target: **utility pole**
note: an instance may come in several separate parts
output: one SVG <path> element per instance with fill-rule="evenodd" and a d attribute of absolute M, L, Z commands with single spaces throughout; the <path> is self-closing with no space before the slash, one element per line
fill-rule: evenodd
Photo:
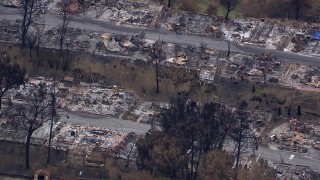
<path fill-rule="evenodd" d="M 158 57 L 156 60 L 156 92 L 158 95 L 159 91 L 159 81 L 158 68 Z"/>
<path fill-rule="evenodd" d="M 240 118 L 240 126 L 238 134 L 238 139 L 236 140 L 238 140 L 237 144 L 238 142 L 237 152 L 236 167 L 237 168 L 238 168 L 240 159 L 241 148 L 242 134 L 243 128 L 242 130 L 243 124 L 243 118 Z"/>
<path fill-rule="evenodd" d="M 47 162 L 49 165 L 50 161 L 51 145 L 52 133 L 53 125 L 54 117 L 56 116 L 55 105 L 56 100 L 55 95 L 55 79 L 53 83 L 54 84 L 53 87 L 53 91 L 51 95 L 52 99 L 50 100 L 52 100 L 51 105 L 52 109 L 51 110 L 51 120 L 50 129 L 49 138 L 48 149 Z"/>
<path fill-rule="evenodd" d="M 160 34 L 159 36 L 159 40 L 158 40 L 153 44 L 151 48 L 151 53 L 154 60 L 155 58 L 156 68 L 156 93 L 157 95 L 160 91 L 159 90 L 159 71 L 158 66 L 160 62 L 159 63 L 162 53 L 162 41 L 160 41 Z"/>
<path fill-rule="evenodd" d="M 230 40 L 228 40 L 228 48 L 227 57 L 231 56 L 230 55 Z"/>

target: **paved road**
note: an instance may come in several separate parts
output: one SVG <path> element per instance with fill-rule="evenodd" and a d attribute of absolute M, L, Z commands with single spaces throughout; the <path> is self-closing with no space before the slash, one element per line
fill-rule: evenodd
<path fill-rule="evenodd" d="M 258 151 L 256 151 L 256 155 L 261 155 L 264 159 L 277 163 L 282 163 L 281 160 L 282 159 L 284 163 L 285 163 L 302 166 L 307 166 L 315 170 L 320 170 L 320 162 L 318 159 L 314 159 L 305 157 L 306 154 L 296 153 L 286 151 L 274 150 L 262 147 L 259 147 Z"/>
<path fill-rule="evenodd" d="M 62 114 L 60 121 L 75 124 L 87 125 L 92 126 L 111 129 L 112 130 L 116 130 L 126 132 L 134 132 L 142 135 L 146 133 L 151 127 L 151 125 L 147 124 L 130 121 L 126 120 L 122 120 L 115 118 L 103 116 L 93 115 L 83 113 L 73 112 L 64 112 L 60 113 Z"/>
<path fill-rule="evenodd" d="M 279 150 L 275 150 L 259 146 L 258 150 L 254 154 L 259 158 L 263 158 L 263 159 L 271 161 L 275 163 L 285 163 L 294 165 L 299 166 L 307 166 L 315 170 L 320 171 L 320 160 L 318 152 L 303 153 L 297 153 L 286 151 Z M 235 147 L 235 145 L 232 141 L 228 140 L 224 147 L 224 149 L 227 151 L 233 152 Z M 253 149 L 249 148 L 245 150 L 245 154 L 246 156 L 250 156 L 252 154 L 252 150 Z"/>
<path fill-rule="evenodd" d="M 68 118 L 63 115 L 60 121 L 69 123 L 78 124 L 82 124 L 99 127 L 106 128 L 113 130 L 117 130 L 125 132 L 134 132 L 142 135 L 150 129 L 151 125 L 141 123 L 124 120 L 120 120 L 115 118 L 84 114 L 85 113 L 63 112 L 62 114 L 70 116 Z M 304 157 L 307 154 L 289 152 L 287 151 L 274 150 L 262 147 L 258 147 L 260 148 L 256 151 L 256 155 L 260 156 L 265 159 L 277 163 L 282 163 L 281 160 L 285 163 L 302 166 L 308 166 L 315 170 L 320 170 L 320 160 Z M 290 158 L 293 154 L 294 156 L 291 160 Z"/>
<path fill-rule="evenodd" d="M 139 34 L 144 31 L 146 39 L 158 40 L 159 38 L 164 41 L 174 43 L 186 45 L 198 46 L 202 43 L 205 43 L 208 47 L 223 51 L 227 51 L 228 47 L 228 43 L 225 41 L 219 41 L 199 36 L 191 35 L 186 34 L 178 35 L 172 32 L 161 29 L 155 29 L 139 27 L 132 27 L 117 25 L 113 23 L 106 22 L 94 19 L 83 17 L 72 17 L 71 20 L 70 26 L 76 28 L 78 27 L 82 29 L 94 30 L 92 31 L 122 34 Z M 232 42 L 231 46 L 231 52 L 237 53 L 250 54 L 261 54 L 266 51 L 270 51 L 282 61 L 286 61 L 303 64 L 310 65 L 320 65 L 320 57 L 316 57 L 301 55 L 289 52 L 286 52 L 250 46 L 234 44 Z M 12 20 L 21 19 L 21 17 L 17 9 L 3 8 L 0 7 L 0 19 L 4 19 L 3 18 Z M 62 20 L 61 17 L 55 15 L 50 13 L 48 13 L 41 16 L 40 20 L 45 22 L 47 25 L 57 26 L 61 25 Z"/>

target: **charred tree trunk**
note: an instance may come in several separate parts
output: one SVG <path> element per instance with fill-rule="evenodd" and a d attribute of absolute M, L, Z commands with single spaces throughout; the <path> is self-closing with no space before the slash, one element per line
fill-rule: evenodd
<path fill-rule="evenodd" d="M 33 57 L 32 56 L 32 54 L 33 42 L 30 42 L 29 47 L 29 58 Z"/>
<path fill-rule="evenodd" d="M 40 45 L 39 41 L 39 39 L 37 43 L 36 50 L 37 56 L 39 56 L 39 43 Z"/>
<path fill-rule="evenodd" d="M 158 58 L 156 61 L 156 92 L 158 95 L 159 91 L 159 76 L 158 63 Z"/>
<path fill-rule="evenodd" d="M 298 20 L 299 20 L 300 14 L 301 5 L 300 4 L 298 0 L 296 0 L 295 5 L 296 5 L 295 10 L 295 19 Z"/>
<path fill-rule="evenodd" d="M 227 57 L 231 56 L 230 55 L 231 48 L 230 50 L 231 47 L 230 46 L 230 41 L 228 41 L 228 48 Z"/>
<path fill-rule="evenodd" d="M 192 132 L 191 140 L 191 144 L 192 142 L 191 147 L 191 160 L 190 175 L 190 180 L 193 180 L 194 178 L 194 172 L 193 174 L 194 168 L 194 136 Z"/>
<path fill-rule="evenodd" d="M 240 121 L 240 125 L 238 138 L 237 141 L 238 139 L 237 145 L 238 143 L 237 147 L 238 145 L 237 150 L 237 155 L 236 164 L 236 168 L 238 168 L 240 159 L 241 149 L 242 133 L 243 120 L 241 117 Z"/>
<path fill-rule="evenodd" d="M 63 9 L 63 21 L 61 29 L 60 40 L 59 39 L 60 51 L 60 57 L 62 57 L 62 50 L 65 37 L 65 34 L 66 36 L 69 20 L 68 15 L 67 4 L 64 0 L 62 3 Z"/>
<path fill-rule="evenodd" d="M 26 43 L 26 35 L 27 31 L 25 30 L 25 26 L 22 26 L 22 35 L 21 39 L 22 37 L 21 42 L 21 46 L 24 47 L 25 47 Z"/>
<path fill-rule="evenodd" d="M 229 19 L 229 15 L 231 11 L 228 7 L 227 12 L 227 13 L 225 17 L 225 20 L 228 20 Z"/>
<path fill-rule="evenodd" d="M 21 44 L 23 48 L 26 44 L 26 35 L 28 30 L 27 29 L 27 22 L 28 10 L 27 5 L 24 5 L 23 14 L 22 24 L 21 29 L 22 27 L 21 36 Z M 29 0 L 26 0 L 26 4 L 30 3 L 29 2 Z"/>
<path fill-rule="evenodd" d="M 21 29 L 22 27 L 21 36 L 21 44 L 23 48 L 24 46 L 25 48 L 26 44 L 27 33 L 32 22 L 34 18 L 37 14 L 37 9 L 38 7 L 37 0 L 22 0 L 22 7 L 20 10 L 20 14 L 21 12 L 23 19 L 22 17 L 22 22 Z"/>
<path fill-rule="evenodd" d="M 29 156 L 30 144 L 32 134 L 32 130 L 30 128 L 27 135 L 27 137 L 25 145 L 25 167 L 26 169 L 30 169 L 30 162 L 28 161 L 30 161 L 29 157 L 30 158 Z"/>

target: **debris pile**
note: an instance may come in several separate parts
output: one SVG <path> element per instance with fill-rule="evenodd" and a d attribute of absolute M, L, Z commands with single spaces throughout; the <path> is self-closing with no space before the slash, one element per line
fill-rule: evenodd
<path fill-rule="evenodd" d="M 20 1 L 18 0 L 0 0 L 0 5 L 4 6 L 5 7 L 11 7 L 15 8 L 20 6 Z"/>
<path fill-rule="evenodd" d="M 1 21 L 0 19 L 0 40 L 2 40 L 8 42 L 15 42 L 19 41 L 20 35 L 20 23 L 22 23 L 18 20 L 14 22 L 5 20 L 6 19 L 2 19 Z"/>
<path fill-rule="evenodd" d="M 317 43 L 318 43 L 317 39 L 312 35 L 313 31 L 320 29 L 319 25 L 315 24 L 311 24 L 299 22 L 292 23 L 286 22 L 279 22 L 270 20 L 266 20 L 262 19 L 261 21 L 255 20 L 235 20 L 221 27 L 226 36 L 226 38 L 242 44 L 246 44 L 251 45 L 258 46 L 271 49 L 276 49 L 280 50 L 319 56 L 320 52 L 320 48 Z"/>
<path fill-rule="evenodd" d="M 207 36 L 211 37 L 215 39 L 222 39 L 224 35 L 220 27 L 223 21 L 223 17 L 215 17 L 199 14 L 194 14 L 182 11 L 176 11 L 178 12 L 173 11 L 169 16 L 163 26 L 165 29 L 176 32 L 179 34 L 183 32 L 190 34 L 198 35 L 203 36 Z"/>
<path fill-rule="evenodd" d="M 277 127 L 272 131 L 270 133 L 270 147 L 276 148 L 277 149 L 291 151 L 304 153 L 308 152 L 311 148 L 315 149 L 320 150 L 320 128 L 310 124 L 304 123 L 299 122 L 297 119 L 291 119 L 289 122 Z"/>
<path fill-rule="evenodd" d="M 20 124 L 16 121 L 12 121 L 4 120 L 0 125 L 0 138 L 1 140 L 5 140 L 17 142 L 24 142 L 26 137 L 27 133 L 22 125 L 23 124 Z"/>
<path fill-rule="evenodd" d="M 99 13 L 97 13 L 97 19 L 109 22 L 113 22 L 121 24 L 126 24 L 139 26 L 152 27 L 156 25 L 156 23 L 161 16 L 163 12 L 163 5 L 153 3 L 149 1 L 137 1 L 125 0 L 121 0 L 114 3 L 108 3 L 106 7 L 102 9 L 101 9 Z"/>
<path fill-rule="evenodd" d="M 273 56 L 269 53 L 265 53 L 260 56 L 251 56 L 239 54 L 233 56 L 228 60 L 226 59 L 221 71 L 221 76 L 228 78 L 234 78 L 239 79 L 239 78 L 243 79 L 246 78 L 250 80 L 257 81 L 279 82 L 279 77 L 282 72 L 283 68 L 281 62 L 277 61 L 277 58 Z"/>
<path fill-rule="evenodd" d="M 110 152 L 116 152 L 115 148 L 117 148 L 119 143 L 122 143 L 127 134 L 128 133 L 116 131 L 112 131 L 106 128 L 93 127 L 82 125 L 67 124 L 58 122 L 54 124 L 52 134 L 52 147 L 57 149 L 85 151 L 90 152 L 94 149 L 102 151 L 110 150 Z M 18 142 L 25 142 L 25 140 L 27 133 L 20 123 L 13 121 L 9 120 L 11 121 L 6 121 L 0 124 L 0 139 L 2 140 Z M 50 122 L 47 122 L 40 128 L 33 133 L 31 140 L 31 144 L 46 144 L 48 147 L 48 142 L 50 127 Z"/>
<path fill-rule="evenodd" d="M 295 64 L 291 64 L 287 67 L 286 71 L 283 76 L 282 80 L 282 84 L 286 86 L 294 87 L 298 89 L 309 90 L 316 91 L 320 91 L 320 68 L 315 66 L 310 66 Z"/>
<path fill-rule="evenodd" d="M 55 84 L 55 90 L 58 108 L 74 112 L 80 112 L 98 115 L 110 116 L 122 119 L 148 123 L 160 110 L 160 108 L 166 106 L 166 104 L 153 103 L 149 102 L 145 102 L 136 97 L 133 93 L 123 90 L 115 85 L 111 87 L 104 87 L 99 84 L 89 84 L 82 82 L 78 83 L 74 78 L 66 76 L 63 81 L 59 81 L 44 77 L 32 78 L 23 86 L 16 90 L 10 90 L 8 94 L 8 99 L 14 103 L 19 103 L 24 100 L 20 99 L 22 94 L 26 93 L 28 89 L 40 83 L 46 83 L 49 89 L 53 91 L 53 84 Z"/>
<path fill-rule="evenodd" d="M 309 167 L 301 166 L 296 166 L 289 164 L 285 163 L 281 163 L 281 164 L 276 165 L 277 173 L 277 179 L 281 180 L 292 179 L 296 180 L 301 179 L 318 179 L 320 174 L 319 173 L 319 172 L 313 170 Z"/>
<path fill-rule="evenodd" d="M 52 139 L 52 147 L 59 149 L 68 150 L 66 149 L 72 150 L 76 149 L 80 150 L 84 150 L 90 153 L 94 148 L 100 150 L 111 149 L 115 148 L 125 137 L 128 133 L 112 131 L 106 128 L 90 127 L 82 125 L 75 125 L 65 124 L 61 123 L 57 128 L 57 131 Z"/>
<path fill-rule="evenodd" d="M 125 90 L 120 89 L 115 86 L 111 89 L 107 88 L 84 86 L 78 86 L 69 88 L 69 93 L 65 94 L 65 98 L 58 100 L 59 107 L 67 109 L 73 111 L 83 112 L 102 115 L 108 115 L 117 116 L 117 117 L 130 107 L 133 101 L 133 97 L 130 93 L 123 91 Z M 58 89 L 66 89 L 66 87 L 62 86 Z"/>
<path fill-rule="evenodd" d="M 150 123 L 151 120 L 158 115 L 163 107 L 167 107 L 169 105 L 166 103 L 162 103 L 162 104 L 150 102 L 137 102 L 133 108 L 128 110 L 122 114 L 121 118 L 126 120 L 130 120 L 143 123 Z"/>

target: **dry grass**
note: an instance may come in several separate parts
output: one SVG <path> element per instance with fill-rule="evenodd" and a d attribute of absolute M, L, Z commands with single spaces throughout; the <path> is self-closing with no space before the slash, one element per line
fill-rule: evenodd
<path fill-rule="evenodd" d="M 315 115 L 319 115 L 318 109 L 320 109 L 319 100 L 317 97 L 317 93 L 295 90 L 281 87 L 277 85 L 268 84 L 267 86 L 246 81 L 230 82 L 228 80 L 218 81 L 214 84 L 215 89 L 210 92 L 205 92 L 204 88 L 197 83 L 192 82 L 176 83 L 169 79 L 161 79 L 160 84 L 160 94 L 155 95 L 155 68 L 146 62 L 138 62 L 132 63 L 129 61 L 103 57 L 93 57 L 90 55 L 78 53 L 73 55 L 70 70 L 65 72 L 60 69 L 50 69 L 45 57 L 53 51 L 47 50 L 43 50 L 38 58 L 35 54 L 33 62 L 43 61 L 42 65 L 32 64 L 20 49 L 18 45 L 1 44 L 2 49 L 6 51 L 11 58 L 26 68 L 27 72 L 32 76 L 40 75 L 45 76 L 49 76 L 53 74 L 60 77 L 67 75 L 73 76 L 74 69 L 80 69 L 83 73 L 82 81 L 91 73 L 99 74 L 106 81 L 106 85 L 119 85 L 120 87 L 134 91 L 140 97 L 150 101 L 164 102 L 168 102 L 171 97 L 176 97 L 181 92 L 185 92 L 189 97 L 202 102 L 209 102 L 213 94 L 217 95 L 222 102 L 235 106 L 239 99 L 250 101 L 253 95 L 251 90 L 254 84 L 256 87 L 256 93 L 265 94 L 274 94 L 279 99 L 285 99 L 286 103 L 281 108 L 292 106 L 292 112 L 296 111 L 297 105 L 301 105 L 304 112 L 309 112 Z M 251 102 L 251 107 L 254 108 L 257 106 L 257 102 Z M 301 98 L 299 97 L 310 97 L 311 98 Z"/>

